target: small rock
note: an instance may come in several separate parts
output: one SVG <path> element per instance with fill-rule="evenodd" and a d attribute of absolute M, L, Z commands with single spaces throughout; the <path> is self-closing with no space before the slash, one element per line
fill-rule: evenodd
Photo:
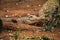
<path fill-rule="evenodd" d="M 39 4 L 38 6 L 40 7 L 42 5 Z"/>
<path fill-rule="evenodd" d="M 12 32 L 12 30 L 8 30 L 8 32 Z"/>
<path fill-rule="evenodd" d="M 30 16 L 29 12 L 27 15 L 28 16 Z"/>
<path fill-rule="evenodd" d="M 9 15 L 5 15 L 6 19 L 8 16 Z"/>
<path fill-rule="evenodd" d="M 30 7 L 30 5 L 27 5 L 27 7 Z"/>
<path fill-rule="evenodd" d="M 9 10 L 6 10 L 6 12 L 9 12 Z"/>
<path fill-rule="evenodd" d="M 45 9 L 46 10 L 47 10 L 46 6 Z"/>
<path fill-rule="evenodd" d="M 18 3 L 15 4 L 18 5 Z"/>
<path fill-rule="evenodd" d="M 55 27 L 52 27 L 52 31 L 54 28 Z"/>
<path fill-rule="evenodd" d="M 46 10 L 46 12 L 49 12 L 49 10 Z"/>
<path fill-rule="evenodd" d="M 13 34 L 11 33 L 9 33 L 9 36 L 13 36 Z"/>

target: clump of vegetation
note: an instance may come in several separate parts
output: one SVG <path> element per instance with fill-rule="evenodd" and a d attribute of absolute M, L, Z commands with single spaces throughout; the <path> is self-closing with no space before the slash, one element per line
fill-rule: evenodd
<path fill-rule="evenodd" d="M 46 36 L 42 36 L 40 37 L 36 37 L 38 38 L 32 37 L 25 37 L 24 40 L 54 40 L 54 39 Z"/>
<path fill-rule="evenodd" d="M 37 38 L 33 37 L 25 37 L 24 40 L 39 40 Z"/>
<path fill-rule="evenodd" d="M 0 34 L 2 32 L 3 24 L 1 18 L 0 21 Z"/>
<path fill-rule="evenodd" d="M 47 1 L 49 0 L 45 0 Z"/>
<path fill-rule="evenodd" d="M 39 40 L 55 40 L 52 38 L 50 38 L 46 36 L 41 36 L 41 39 Z"/>
<path fill-rule="evenodd" d="M 45 29 L 45 31 L 51 31 L 52 27 L 56 27 L 59 23 L 60 17 L 58 9 L 58 8 L 57 6 L 54 12 L 53 9 L 50 13 L 49 11 L 44 13 L 46 14 L 45 18 L 46 18 L 44 23 Z"/>
<path fill-rule="evenodd" d="M 14 37 L 15 40 L 18 40 L 18 37 L 19 33 L 20 32 L 16 31 Z"/>
<path fill-rule="evenodd" d="M 45 27 L 45 31 L 51 31 L 52 27 L 56 27 L 58 25 L 60 18 L 60 16 L 58 12 L 58 8 L 57 6 L 54 12 L 50 11 L 52 12 L 47 11 L 49 12 L 45 12 L 46 16 L 45 15 L 45 19 L 46 17 L 44 25 Z"/>

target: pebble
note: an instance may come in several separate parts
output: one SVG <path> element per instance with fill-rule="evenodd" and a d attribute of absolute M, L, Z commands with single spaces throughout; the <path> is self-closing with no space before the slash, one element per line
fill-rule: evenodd
<path fill-rule="evenodd" d="M 9 15 L 5 15 L 6 19 L 8 16 Z"/>
<path fill-rule="evenodd" d="M 13 36 L 13 34 L 11 33 L 9 33 L 9 36 Z"/>
<path fill-rule="evenodd" d="M 28 13 L 27 15 L 29 16 L 31 14 Z"/>
<path fill-rule="evenodd" d="M 46 6 L 44 9 L 47 10 Z"/>
<path fill-rule="evenodd" d="M 42 30 L 45 31 L 45 29 Z"/>
<path fill-rule="evenodd" d="M 27 5 L 27 7 L 30 7 L 30 5 Z"/>
<path fill-rule="evenodd" d="M 54 27 L 51 28 L 54 29 Z"/>
<path fill-rule="evenodd" d="M 12 30 L 8 30 L 8 32 L 12 32 Z"/>
<path fill-rule="evenodd" d="M 49 12 L 49 10 L 46 10 L 46 12 Z"/>
<path fill-rule="evenodd" d="M 9 12 L 9 10 L 6 10 L 6 12 Z"/>
<path fill-rule="evenodd" d="M 18 3 L 15 4 L 18 5 Z"/>
<path fill-rule="evenodd" d="M 40 7 L 42 5 L 39 4 L 38 6 Z"/>

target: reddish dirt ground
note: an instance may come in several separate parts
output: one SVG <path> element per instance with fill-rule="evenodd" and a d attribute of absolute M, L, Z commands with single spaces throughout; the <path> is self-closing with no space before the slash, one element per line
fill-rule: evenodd
<path fill-rule="evenodd" d="M 3 16 L 6 15 L 6 14 L 9 15 L 10 17 L 19 15 L 18 16 L 23 16 L 29 13 L 29 14 L 35 14 L 35 13 L 38 13 L 38 10 L 40 10 L 41 7 L 42 7 L 42 5 L 45 3 L 45 0 L 39 0 L 37 1 L 37 0 L 34 0 L 33 1 L 31 0 L 31 1 L 26 1 L 26 2 L 19 2 L 17 3 L 16 1 L 15 3 L 5 3 L 0 6 L 0 16 Z M 39 5 L 40 5 L 40 6 Z M 8 10 L 8 11 L 7 11 Z M 6 11 L 7 11 L 7 12 Z"/>

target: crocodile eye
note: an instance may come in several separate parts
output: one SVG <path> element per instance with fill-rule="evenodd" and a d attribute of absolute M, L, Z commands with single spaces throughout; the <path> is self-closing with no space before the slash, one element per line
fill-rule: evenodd
<path fill-rule="evenodd" d="M 31 19 L 33 16 L 30 16 Z"/>
<path fill-rule="evenodd" d="M 14 19 L 10 20 L 14 23 L 16 23 L 18 22 Z"/>

